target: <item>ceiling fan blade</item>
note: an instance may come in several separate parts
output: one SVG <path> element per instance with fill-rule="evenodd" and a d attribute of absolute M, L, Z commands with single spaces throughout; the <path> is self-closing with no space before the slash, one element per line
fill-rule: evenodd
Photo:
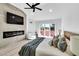
<path fill-rule="evenodd" d="M 31 5 L 29 3 L 25 3 L 30 7 L 31 9 Z"/>
<path fill-rule="evenodd" d="M 35 7 L 37 9 L 41 11 L 42 9 Z"/>
<path fill-rule="evenodd" d="M 31 8 L 23 8 L 26 9 L 33 9 Z"/>
<path fill-rule="evenodd" d="M 41 3 L 37 3 L 32 6 L 36 6 L 40 4 Z"/>
<path fill-rule="evenodd" d="M 33 12 L 35 12 L 35 8 L 34 7 Z"/>

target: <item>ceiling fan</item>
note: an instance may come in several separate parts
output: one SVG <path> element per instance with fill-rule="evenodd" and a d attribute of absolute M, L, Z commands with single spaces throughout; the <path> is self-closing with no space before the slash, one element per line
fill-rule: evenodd
<path fill-rule="evenodd" d="M 37 9 L 41 11 L 42 9 L 35 6 L 37 6 L 41 3 L 35 3 L 34 5 L 34 2 L 31 6 L 29 3 L 25 3 L 31 8 L 23 8 L 26 9 L 33 9 L 33 11 L 34 13 L 36 8 Z"/>

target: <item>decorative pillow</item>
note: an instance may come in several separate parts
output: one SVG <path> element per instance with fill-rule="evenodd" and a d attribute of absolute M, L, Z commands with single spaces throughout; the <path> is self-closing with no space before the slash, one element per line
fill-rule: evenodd
<path fill-rule="evenodd" d="M 59 40 L 58 37 L 60 36 L 55 36 L 57 37 L 54 37 L 52 41 L 52 45 L 55 47 L 57 47 L 57 45 Z"/>
<path fill-rule="evenodd" d="M 60 49 L 62 52 L 66 51 L 67 45 L 66 41 L 64 37 L 60 38 L 57 46 L 59 50 Z"/>
<path fill-rule="evenodd" d="M 66 39 L 67 44 L 67 48 L 65 52 L 70 55 L 74 55 L 70 50 L 70 43 L 69 39 Z"/>

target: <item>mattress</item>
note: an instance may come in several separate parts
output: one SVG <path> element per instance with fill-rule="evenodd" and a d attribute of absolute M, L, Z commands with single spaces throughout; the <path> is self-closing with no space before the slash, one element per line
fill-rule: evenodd
<path fill-rule="evenodd" d="M 42 41 L 36 49 L 36 54 L 35 52 L 36 56 L 70 56 L 66 53 L 61 51 L 53 46 L 51 46 L 50 47 L 49 42 L 51 39 L 47 38 L 43 40 L 43 43 Z"/>

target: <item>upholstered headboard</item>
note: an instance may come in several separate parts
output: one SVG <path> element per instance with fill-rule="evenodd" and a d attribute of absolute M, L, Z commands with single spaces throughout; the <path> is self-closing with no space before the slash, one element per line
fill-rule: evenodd
<path fill-rule="evenodd" d="M 73 35 L 79 35 L 78 33 L 76 33 L 68 31 L 64 31 L 64 37 L 70 40 L 70 36 Z"/>
<path fill-rule="evenodd" d="M 68 39 L 69 41 L 70 39 L 70 32 L 66 31 L 64 31 L 64 37 Z"/>

